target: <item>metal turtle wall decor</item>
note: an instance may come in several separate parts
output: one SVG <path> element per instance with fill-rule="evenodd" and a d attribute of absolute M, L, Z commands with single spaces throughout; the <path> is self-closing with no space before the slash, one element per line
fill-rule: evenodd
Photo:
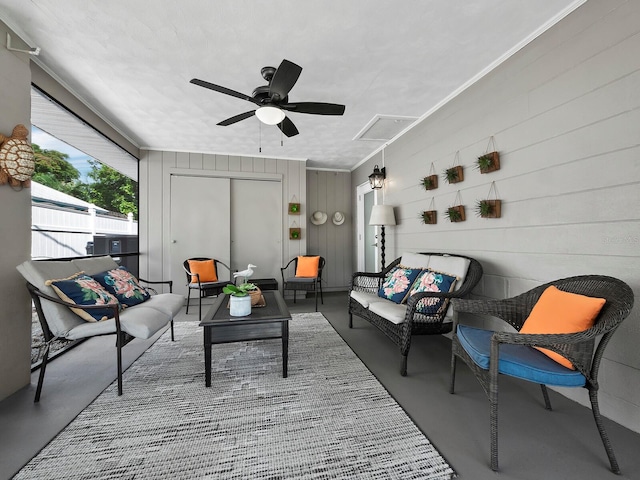
<path fill-rule="evenodd" d="M 10 138 L 0 133 L 0 185 L 8 183 L 12 186 L 29 187 L 35 168 L 34 152 L 28 140 L 29 131 L 23 124 L 19 124 L 14 128 Z"/>

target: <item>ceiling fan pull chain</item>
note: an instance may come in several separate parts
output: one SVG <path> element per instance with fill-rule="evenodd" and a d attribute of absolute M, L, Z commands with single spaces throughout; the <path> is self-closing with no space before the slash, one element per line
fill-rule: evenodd
<path fill-rule="evenodd" d="M 262 151 L 261 143 L 262 137 L 262 122 L 258 122 L 259 124 L 259 153 L 263 152 Z"/>

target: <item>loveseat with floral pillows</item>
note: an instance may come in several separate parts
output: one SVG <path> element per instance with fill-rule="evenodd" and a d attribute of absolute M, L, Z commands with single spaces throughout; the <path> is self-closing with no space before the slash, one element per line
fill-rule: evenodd
<path fill-rule="evenodd" d="M 35 400 L 39 400 L 47 362 L 50 342 L 55 339 L 76 340 L 94 336 L 116 334 L 118 373 L 118 394 L 122 395 L 122 370 L 121 347 L 134 338 L 148 339 L 170 324 L 173 341 L 173 320 L 184 304 L 184 296 L 171 293 L 172 281 L 148 281 L 137 278 L 108 255 L 67 260 L 26 261 L 16 267 L 25 279 L 41 324 L 46 343 Z M 156 293 L 148 284 L 164 284 L 170 293 Z"/>
<path fill-rule="evenodd" d="M 401 364 L 401 375 L 405 376 L 407 372 L 407 361 L 412 335 L 421 334 L 442 334 L 450 332 L 452 328 L 452 313 L 449 308 L 450 299 L 465 297 L 471 292 L 481 278 L 483 271 L 479 262 L 469 257 L 442 253 L 404 253 L 401 257 L 396 259 L 381 272 L 357 272 L 353 274 L 349 294 L 349 327 L 353 329 L 353 315 L 361 317 L 377 327 L 399 346 L 402 357 Z"/>

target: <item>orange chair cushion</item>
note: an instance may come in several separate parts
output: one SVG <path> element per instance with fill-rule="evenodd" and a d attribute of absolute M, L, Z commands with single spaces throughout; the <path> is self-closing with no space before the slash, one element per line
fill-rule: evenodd
<path fill-rule="evenodd" d="M 318 256 L 312 256 L 308 257 L 304 256 L 298 256 L 296 272 L 295 276 L 297 277 L 314 278 L 318 276 L 318 272 L 320 257 Z"/>
<path fill-rule="evenodd" d="M 535 305 L 521 328 L 520 333 L 527 334 L 552 334 L 575 333 L 586 330 L 593 326 L 594 322 L 606 301 L 604 298 L 596 298 L 563 291 L 554 286 L 550 286 L 544 291 Z M 572 363 L 562 355 L 547 349 L 536 347 L 540 351 L 567 368 L 575 369 Z"/>
<path fill-rule="evenodd" d="M 192 274 L 191 283 L 197 283 L 197 278 L 195 274 L 199 274 L 200 282 L 202 283 L 211 282 L 215 282 L 218 280 L 214 262 L 213 260 L 188 260 L 189 266 L 189 270 Z"/>

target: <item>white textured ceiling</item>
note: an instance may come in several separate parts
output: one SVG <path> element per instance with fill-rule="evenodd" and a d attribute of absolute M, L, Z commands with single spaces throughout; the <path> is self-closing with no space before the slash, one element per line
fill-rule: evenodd
<path fill-rule="evenodd" d="M 418 118 L 585 0 L 336 0 L 120 0 L 98 1 L 74 0 L 0 0 L 0 18 L 33 47 L 42 49 L 37 61 L 121 132 L 141 148 L 300 159 L 307 159 L 310 167 L 350 169 L 384 144 L 383 140 L 353 140 L 376 115 Z M 261 126 L 255 117 L 227 127 L 215 126 L 222 119 L 253 109 L 253 104 L 190 84 L 189 79 L 196 77 L 250 95 L 254 88 L 265 83 L 260 74 L 262 66 L 278 66 L 283 57 L 303 67 L 302 75 L 289 94 L 289 102 L 314 101 L 346 104 L 346 113 L 341 117 L 288 113 L 301 134 L 283 139 L 277 127 Z"/>

